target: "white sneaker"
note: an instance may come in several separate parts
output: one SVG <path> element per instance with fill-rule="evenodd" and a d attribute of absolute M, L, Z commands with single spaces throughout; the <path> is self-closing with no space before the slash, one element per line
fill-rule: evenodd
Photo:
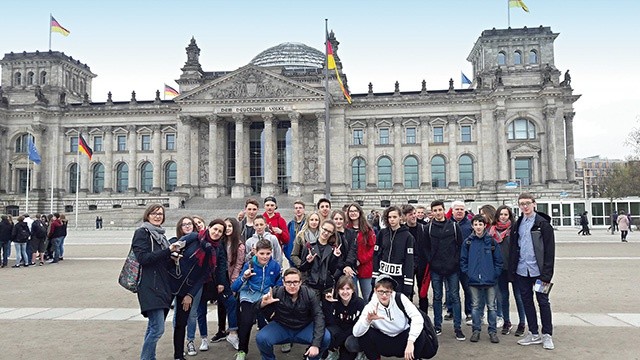
<path fill-rule="evenodd" d="M 543 342 L 543 348 L 549 350 L 553 350 L 554 348 L 554 344 L 552 339 L 552 335 L 547 334 L 543 334 L 542 336 Z"/>
<path fill-rule="evenodd" d="M 337 360 L 339 357 L 339 352 L 337 351 L 328 351 L 328 354 L 326 360 Z"/>
<path fill-rule="evenodd" d="M 288 353 L 290 352 L 292 348 L 292 344 L 291 343 L 281 344 L 281 352 L 284 353 Z"/>
<path fill-rule="evenodd" d="M 542 338 L 539 334 L 535 334 L 535 335 L 530 332 L 528 332 L 526 336 L 523 338 L 517 341 L 518 344 L 526 346 L 534 344 L 539 344 L 543 343 L 543 339 Z"/>
<path fill-rule="evenodd" d="M 246 353 L 244 351 L 240 351 L 236 353 L 235 360 L 245 360 L 246 356 Z"/>
<path fill-rule="evenodd" d="M 207 338 L 202 338 L 202 340 L 201 344 L 199 348 L 200 351 L 208 351 L 209 349 L 209 342 Z"/>
<path fill-rule="evenodd" d="M 502 328 L 504 324 L 504 320 L 503 317 L 497 317 L 496 326 L 497 329 L 501 329 Z"/>
<path fill-rule="evenodd" d="M 193 356 L 197 355 L 197 353 L 195 345 L 193 341 L 188 341 L 187 344 L 187 353 L 189 356 Z"/>
<path fill-rule="evenodd" d="M 237 334 L 229 333 L 226 338 L 227 342 L 228 342 L 232 345 L 235 350 L 238 350 L 239 346 L 239 338 Z"/>

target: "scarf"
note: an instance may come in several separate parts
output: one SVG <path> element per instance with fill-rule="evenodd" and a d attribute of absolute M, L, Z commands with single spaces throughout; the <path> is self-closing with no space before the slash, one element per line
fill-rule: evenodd
<path fill-rule="evenodd" d="M 314 234 L 312 229 L 307 229 L 304 233 L 305 246 L 309 249 L 310 249 L 311 245 L 315 244 L 318 240 L 320 231 L 316 231 Z"/>
<path fill-rule="evenodd" d="M 490 228 L 489 233 L 496 241 L 497 243 L 501 243 L 505 238 L 505 237 L 509 235 L 511 227 L 511 222 L 509 219 L 508 221 L 503 223 L 503 222 L 498 221 L 495 225 Z"/>
<path fill-rule="evenodd" d="M 212 270 L 216 269 L 217 261 L 217 252 L 222 243 L 222 237 L 219 239 L 214 241 L 210 236 L 207 227 L 198 234 L 198 239 L 200 243 L 199 248 L 195 251 L 193 256 L 197 259 L 198 265 L 202 267 L 204 264 L 205 258 L 207 254 L 206 251 L 207 244 L 211 246 L 214 250 L 214 253 L 212 253 L 208 260 L 208 265 Z"/>
<path fill-rule="evenodd" d="M 149 231 L 151 237 L 156 243 L 160 245 L 162 249 L 167 249 L 170 245 L 165 235 L 165 229 L 161 227 L 156 226 L 148 222 L 143 222 L 140 228 L 144 228 Z"/>

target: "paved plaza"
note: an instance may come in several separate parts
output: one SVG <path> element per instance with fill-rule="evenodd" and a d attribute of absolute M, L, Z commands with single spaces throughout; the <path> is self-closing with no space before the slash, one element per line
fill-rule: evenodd
<path fill-rule="evenodd" d="M 117 277 L 128 250 L 133 230 L 70 230 L 65 245 L 64 261 L 59 264 L 16 269 L 4 268 L 0 273 L 0 359 L 138 359 L 146 322 L 140 314 L 136 296 L 117 285 Z M 516 344 L 517 338 L 512 335 L 500 336 L 500 344 L 491 344 L 484 329 L 479 343 L 470 343 L 471 327 L 463 327 L 468 341 L 458 343 L 453 336 L 452 323 L 445 320 L 438 359 L 522 357 L 545 359 L 640 359 L 640 275 L 640 232 L 630 232 L 629 243 L 621 243 L 618 234 L 612 235 L 595 229 L 592 236 L 577 236 L 577 229 L 556 230 L 556 268 L 551 299 L 554 318 L 554 341 L 557 348 L 551 352 L 539 346 L 522 347 Z M 227 342 L 212 344 L 209 351 L 200 353 L 191 359 L 232 359 L 235 352 Z M 158 360 L 173 359 L 171 321 L 167 320 L 165 334 L 158 344 Z M 282 354 L 276 349 L 277 358 L 302 359 L 303 346 L 295 346 L 290 354 Z M 209 305 L 209 338 L 217 329 L 215 305 Z M 259 353 L 253 341 L 247 359 L 259 359 Z"/>

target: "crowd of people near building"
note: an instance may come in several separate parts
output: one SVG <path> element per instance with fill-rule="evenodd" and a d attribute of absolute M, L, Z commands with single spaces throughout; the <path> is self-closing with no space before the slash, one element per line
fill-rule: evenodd
<path fill-rule="evenodd" d="M 387 207 L 383 212 L 366 214 L 357 202 L 336 209 L 329 199 L 320 199 L 311 211 L 303 201 L 295 201 L 293 220 L 285 221 L 279 213 L 276 198 L 270 195 L 261 202 L 253 198 L 247 199 L 243 210 L 226 218 L 207 221 L 198 216 L 184 216 L 176 223 L 176 237 L 167 239 L 164 221 L 167 210 L 160 204 L 151 205 L 145 210 L 143 224 L 134 233 L 132 248 L 142 268 L 138 297 L 142 314 L 148 319 L 140 359 L 155 359 L 157 343 L 163 334 L 165 318 L 174 307 L 173 335 L 174 359 L 182 359 L 210 349 L 225 340 L 236 350 L 235 360 L 247 359 L 252 329 L 257 325 L 255 341 L 262 359 L 276 359 L 274 345 L 284 354 L 300 344 L 307 359 L 377 359 L 383 356 L 411 359 L 428 358 L 437 350 L 437 336 L 443 336 L 443 321 L 453 321 L 452 338 L 465 342 L 463 323 L 471 327 L 471 342 L 479 342 L 485 318 L 490 343 L 500 343 L 499 336 L 516 335 L 521 346 L 540 344 L 546 349 L 554 349 L 552 317 L 548 291 L 554 272 L 555 244 L 554 234 L 548 215 L 535 211 L 535 197 L 524 192 L 517 200 L 521 215 L 516 219 L 510 207 L 483 205 L 476 216 L 466 209 L 463 201 L 454 201 L 449 209 L 438 199 L 427 207 L 408 204 Z M 207 325 L 207 305 L 216 301 L 218 318 L 216 333 L 210 334 Z M 518 322 L 510 318 L 511 298 L 517 306 Z M 429 289 L 432 294 L 431 307 L 428 298 Z M 538 327 L 538 310 L 542 327 Z M 200 338 L 197 346 L 196 329 Z"/>
<path fill-rule="evenodd" d="M 11 254 L 11 244 L 13 242 L 16 261 L 12 268 L 35 266 L 43 266 L 46 262 L 55 264 L 64 259 L 64 241 L 67 235 L 67 220 L 64 214 L 55 213 L 47 215 L 37 215 L 32 219 L 29 214 L 24 214 L 14 219 L 9 215 L 1 215 L 0 220 L 0 239 L 1 263 L 0 267 L 4 268 L 9 266 L 9 258 Z"/>

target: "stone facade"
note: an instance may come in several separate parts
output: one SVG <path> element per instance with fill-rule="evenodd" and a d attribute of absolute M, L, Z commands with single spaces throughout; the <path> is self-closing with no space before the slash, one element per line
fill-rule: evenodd
<path fill-rule="evenodd" d="M 503 185 L 517 178 L 524 188 L 543 198 L 562 190 L 579 197 L 581 188 L 575 181 L 573 146 L 573 104 L 580 96 L 573 93 L 567 71 L 564 81 L 553 60 L 553 42 L 558 35 L 547 27 L 483 31 L 468 57 L 474 70 L 472 87 L 463 89 L 428 90 L 424 81 L 420 91 L 401 91 L 398 83 L 393 93 L 374 93 L 371 83 L 367 94 L 352 94 L 353 104 L 346 103 L 333 73 L 329 79 L 329 134 L 325 128 L 326 112 L 322 52 L 297 44 L 286 44 L 287 52 L 303 50 L 305 63 L 261 66 L 253 62 L 234 71 L 203 72 L 195 39 L 186 47 L 187 59 L 178 82 L 181 94 L 172 100 L 137 100 L 135 92 L 129 102 L 113 102 L 109 93 L 106 103 L 89 100 L 93 72 L 78 61 L 58 52 L 6 54 L 2 61 L 2 87 L 0 93 L 0 145 L 5 155 L 0 162 L 0 178 L 10 180 L 0 183 L 1 206 L 23 206 L 26 186 L 27 140 L 31 135 L 42 157 L 42 165 L 30 166 L 31 203 L 39 210 L 47 210 L 51 188 L 57 210 L 75 198 L 75 170 L 80 168 L 79 206 L 121 204 L 155 195 L 174 205 L 191 197 L 217 198 L 224 196 L 238 198 L 286 193 L 296 197 L 324 196 L 327 176 L 324 168 L 329 160 L 331 197 L 339 202 L 356 201 L 379 207 L 380 201 L 425 203 L 437 198 L 497 202 L 514 197 Z M 91 160 L 75 151 L 79 134 L 95 149 Z M 261 59 L 278 60 L 277 50 L 260 53 Z M 330 39 L 337 54 L 338 43 L 332 32 Z"/>

